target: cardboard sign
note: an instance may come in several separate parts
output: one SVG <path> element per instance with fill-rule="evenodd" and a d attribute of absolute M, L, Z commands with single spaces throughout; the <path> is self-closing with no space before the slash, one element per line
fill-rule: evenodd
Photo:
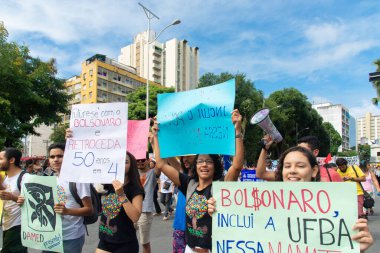
<path fill-rule="evenodd" d="M 358 232 L 351 230 L 358 217 L 356 187 L 355 183 L 318 183 L 314 182 L 304 183 L 271 182 L 267 183 L 237 182 L 213 182 L 213 195 L 216 200 L 216 206 L 217 212 L 213 214 L 212 221 L 212 252 L 223 253 L 241 252 L 270 253 L 290 252 L 297 253 L 360 253 L 359 244 L 351 239 L 352 235 Z"/>
<path fill-rule="evenodd" d="M 62 220 L 60 214 L 54 213 L 54 203 L 58 203 L 57 186 L 57 179 L 55 176 L 49 177 L 26 174 L 23 180 L 21 195 L 25 197 L 25 201 L 21 208 L 22 215 L 21 232 L 22 244 L 26 247 L 48 251 L 63 252 Z"/>
<path fill-rule="evenodd" d="M 235 155 L 235 131 L 231 119 L 235 98 L 235 78 L 224 83 L 194 90 L 176 93 L 158 94 L 158 113 L 157 118 L 160 125 L 160 130 L 158 134 L 160 150 L 162 158 L 191 154 L 216 154 Z"/>
<path fill-rule="evenodd" d="M 150 119 L 146 119 L 148 120 L 128 120 L 128 132 L 127 139 L 128 151 L 135 156 L 136 159 L 144 159 L 146 158 L 147 146 L 148 135 L 149 133 Z"/>
<path fill-rule="evenodd" d="M 63 162 L 60 175 L 63 179 L 70 182 L 89 183 L 111 183 L 116 179 L 124 183 L 125 161 L 127 146 L 127 125 L 128 103 L 104 103 L 102 104 L 81 104 L 73 105 L 70 120 L 70 127 L 75 134 L 72 138 L 67 139 Z"/>

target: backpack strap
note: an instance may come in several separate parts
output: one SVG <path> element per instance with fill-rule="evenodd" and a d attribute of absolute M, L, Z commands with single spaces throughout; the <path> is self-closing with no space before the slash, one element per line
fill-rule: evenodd
<path fill-rule="evenodd" d="M 79 196 L 78 193 L 77 189 L 76 184 L 75 182 L 69 182 L 69 188 L 70 192 L 77 203 L 82 207 L 84 206 L 82 201 Z M 89 235 L 87 225 L 85 223 L 83 219 L 83 223 L 84 223 L 87 235 L 88 237 Z M 84 220 L 84 217 L 83 218 Z"/>
<path fill-rule="evenodd" d="M 329 178 L 330 182 L 332 182 L 332 180 L 331 176 L 329 172 L 329 169 L 325 167 L 323 168 L 325 168 Z"/>
<path fill-rule="evenodd" d="M 188 202 L 188 201 L 198 186 L 199 184 L 199 182 L 197 182 L 193 179 L 192 178 L 189 182 L 186 193 L 186 202 Z M 213 189 L 211 184 L 211 190 L 210 188 L 211 196 L 213 196 Z"/>
<path fill-rule="evenodd" d="M 83 207 L 83 205 L 82 201 L 79 196 L 78 193 L 77 189 L 76 184 L 75 182 L 69 182 L 69 188 L 70 192 L 77 203 L 82 207 Z"/>
<path fill-rule="evenodd" d="M 19 191 L 21 192 L 21 184 L 24 174 L 26 174 L 26 171 L 22 170 L 21 173 L 20 173 L 18 178 L 17 179 L 17 186 Z"/>
<path fill-rule="evenodd" d="M 193 179 L 192 178 L 189 182 L 186 193 L 186 202 L 188 201 L 193 193 L 196 189 L 198 186 L 200 184 Z"/>
<path fill-rule="evenodd" d="M 355 173 L 356 174 L 356 178 L 359 178 L 358 174 L 355 168 L 355 165 L 353 165 L 351 166 Z M 360 186 L 364 194 L 365 191 L 366 192 L 363 187 L 361 183 L 362 182 L 357 182 L 355 183 L 359 183 Z"/>

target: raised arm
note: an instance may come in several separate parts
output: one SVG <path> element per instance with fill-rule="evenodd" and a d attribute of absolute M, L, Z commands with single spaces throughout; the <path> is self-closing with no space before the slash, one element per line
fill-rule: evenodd
<path fill-rule="evenodd" d="M 232 121 L 234 125 L 235 129 L 235 136 L 236 153 L 233 159 L 233 162 L 226 175 L 224 180 L 227 181 L 237 181 L 237 180 L 242 169 L 244 164 L 244 147 L 242 129 L 242 117 L 241 115 L 237 109 L 235 109 L 232 113 Z"/>
<path fill-rule="evenodd" d="M 273 142 L 272 138 L 268 135 L 264 135 L 262 142 L 263 140 L 265 144 L 265 147 L 262 148 L 258 161 L 256 169 L 256 176 L 261 179 L 263 179 L 269 181 L 275 181 L 275 172 L 271 171 L 266 171 L 266 158 L 270 147 Z"/>
<path fill-rule="evenodd" d="M 374 185 L 378 193 L 379 191 L 380 193 L 380 187 L 376 177 L 373 171 L 371 169 L 370 171 L 371 177 Z"/>
<path fill-rule="evenodd" d="M 141 194 L 137 195 L 133 197 L 132 202 L 130 202 L 126 196 L 123 188 L 123 184 L 119 181 L 115 179 L 112 183 L 112 184 L 118 197 L 119 202 L 121 202 L 124 210 L 127 215 L 131 220 L 134 223 L 138 221 L 140 217 L 142 210 L 143 195 Z"/>
<path fill-rule="evenodd" d="M 160 157 L 160 152 L 157 134 L 159 130 L 158 123 L 156 119 L 152 128 L 153 138 L 153 148 L 155 156 L 156 162 L 156 167 L 166 175 L 176 186 L 180 186 L 179 173 L 179 171 L 175 168 L 167 163 L 165 160 Z"/>

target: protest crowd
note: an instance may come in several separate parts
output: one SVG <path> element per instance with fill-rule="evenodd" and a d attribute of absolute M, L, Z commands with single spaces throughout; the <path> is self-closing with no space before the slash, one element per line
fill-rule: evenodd
<path fill-rule="evenodd" d="M 216 197 L 213 185 L 243 181 L 244 176 L 242 171 L 250 171 L 245 165 L 245 160 L 243 119 L 238 110 L 234 109 L 230 115 L 223 115 L 233 127 L 233 161 L 229 166 L 222 162 L 222 156 L 199 146 L 200 152 L 169 156 L 161 137 L 166 127 L 159 116 L 151 120 L 151 126 L 146 136 L 141 142 L 147 147 L 148 141 L 153 149 L 153 157 L 147 151 L 145 157 L 138 157 L 129 150 L 123 150 L 125 157 L 123 174 L 124 181 L 117 179 L 107 184 L 75 182 L 67 181 L 63 176 L 63 162 L 66 158 L 67 145 L 59 143 L 50 144 L 48 160 L 43 162 L 28 161 L 24 168 L 21 167 L 21 152 L 15 148 L 6 148 L 0 152 L 0 167 L 2 172 L 0 197 L 4 204 L 2 215 L 3 244 L 1 252 L 29 252 L 22 241 L 35 235 L 23 233 L 24 219 L 28 214 L 21 210 L 28 204 L 36 209 L 31 215 L 31 221 L 44 226 L 60 215 L 62 229 L 61 238 L 45 241 L 43 252 L 58 252 L 52 247 L 62 243 L 63 252 L 72 253 L 81 252 L 86 239 L 86 225 L 96 221 L 99 225 L 99 241 L 95 252 L 126 252 L 137 253 L 140 249 L 144 253 L 154 252 L 150 244 L 150 239 L 155 236 L 151 231 L 153 216 L 160 214 L 163 220 L 173 220 L 173 233 L 167 236 L 172 238 L 172 253 L 192 253 L 221 252 L 214 249 L 213 238 L 213 220 L 217 218 L 218 208 L 222 206 L 221 200 Z M 274 167 L 268 155 L 269 151 L 276 139 L 272 134 L 265 134 L 260 144 L 262 148 L 255 167 L 256 177 L 266 181 L 276 181 L 267 185 L 296 183 L 305 184 L 314 184 L 319 187 L 332 184 L 337 185 L 355 182 L 356 195 L 341 201 L 354 201 L 357 211 L 356 223 L 346 225 L 352 247 L 360 248 L 360 252 L 364 252 L 374 243 L 367 221 L 375 211 L 373 207 L 368 205 L 369 195 L 373 200 L 379 189 L 380 170 L 365 161 L 353 166 L 343 158 L 336 159 L 335 163 L 327 163 L 319 165 L 316 158 L 320 150 L 318 138 L 311 136 L 303 136 L 297 141 L 298 145 L 283 152 Z M 52 203 L 50 195 L 40 192 L 46 188 L 41 187 L 29 190 L 33 183 L 26 183 L 30 175 L 41 178 L 42 182 L 48 178 L 56 178 L 58 202 Z M 235 252 L 266 252 L 258 245 L 256 251 L 246 243 L 246 251 L 239 246 Z M 66 139 L 75 138 L 79 133 L 72 125 L 66 132 Z M 36 201 L 27 200 L 26 192 L 30 193 Z M 176 153 L 176 147 L 168 147 L 172 154 Z M 312 209 L 309 203 L 304 204 L 304 209 Z M 34 242 L 39 242 L 38 238 L 32 238 Z M 95 221 L 88 220 L 95 215 Z M 217 110 L 207 112 L 212 115 Z M 87 155 L 82 162 L 87 163 Z M 255 186 L 257 182 L 248 182 Z M 347 252 L 343 250 L 330 252 Z M 200 146 L 208 145 L 200 142 Z M 225 114 L 221 109 L 220 114 Z M 210 115 L 209 120 L 214 120 Z M 220 137 L 224 134 L 221 130 Z"/>

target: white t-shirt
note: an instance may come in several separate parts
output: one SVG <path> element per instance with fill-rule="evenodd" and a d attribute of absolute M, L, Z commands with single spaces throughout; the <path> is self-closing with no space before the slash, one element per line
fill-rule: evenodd
<path fill-rule="evenodd" d="M 83 217 L 81 216 L 62 215 L 62 220 L 63 240 L 70 240 L 79 238 L 85 234 L 85 227 L 83 221 Z M 58 196 L 59 202 L 64 203 L 66 208 L 82 208 L 75 200 L 70 191 L 69 186 L 69 182 L 62 180 L 58 177 L 57 183 L 58 185 Z M 90 184 L 76 183 L 78 195 L 82 200 L 85 197 L 91 197 L 90 188 Z"/>
<path fill-rule="evenodd" d="M 4 200 L 3 203 L 4 207 L 3 220 L 3 231 L 5 231 L 15 226 L 21 225 L 21 209 L 17 204 L 17 203 L 11 200 Z M 8 177 L 7 175 L 3 183 L 3 187 L 6 189 L 4 190 L 10 192 L 14 195 L 19 196 L 20 192 L 17 185 L 17 181 L 21 172 L 16 175 L 12 177 Z"/>
<path fill-rule="evenodd" d="M 172 189 L 173 185 L 171 184 L 173 184 L 171 180 L 163 173 L 161 171 L 160 178 L 160 189 L 162 193 L 172 193 Z M 166 184 L 170 184 L 170 187 L 168 189 L 164 189 L 165 183 L 166 181 Z"/>

